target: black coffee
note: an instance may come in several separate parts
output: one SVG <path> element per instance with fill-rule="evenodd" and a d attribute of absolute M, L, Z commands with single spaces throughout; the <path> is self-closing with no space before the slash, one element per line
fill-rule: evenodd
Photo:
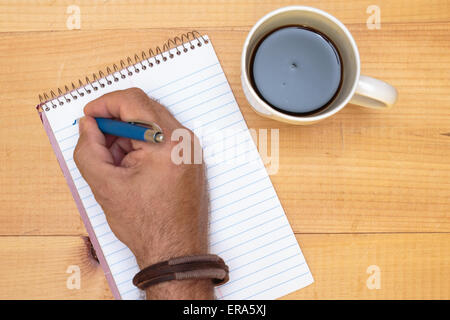
<path fill-rule="evenodd" d="M 256 47 L 253 53 L 251 65 L 251 77 L 255 88 L 259 96 L 274 108 L 284 113 L 296 115 L 313 113 L 327 106 L 335 97 L 340 87 L 342 75 L 342 65 L 339 53 L 331 41 L 324 35 L 312 29 L 300 26 L 287 26 L 274 31 L 266 36 Z"/>

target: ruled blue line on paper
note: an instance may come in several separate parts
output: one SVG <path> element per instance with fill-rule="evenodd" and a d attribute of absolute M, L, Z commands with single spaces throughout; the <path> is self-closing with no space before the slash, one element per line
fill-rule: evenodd
<path fill-rule="evenodd" d="M 63 153 L 67 151 L 75 149 L 74 148 L 74 146 L 71 146 L 61 151 L 62 153 L 63 151 Z"/>
<path fill-rule="evenodd" d="M 243 209 L 241 209 L 230 214 L 210 222 L 210 225 L 217 222 L 227 218 L 236 214 L 241 213 L 241 212 L 258 205 L 262 203 L 273 199 L 276 198 L 276 195 L 275 195 L 271 197 L 260 201 L 260 202 L 255 203 Z"/>
<path fill-rule="evenodd" d="M 134 266 L 132 266 L 124 270 L 122 270 L 119 272 L 112 274 L 115 276 L 116 276 L 125 272 L 129 270 L 133 269 L 137 267 L 135 264 Z M 117 284 L 120 285 L 120 283 Z M 128 279 L 127 281 L 129 281 Z"/>
<path fill-rule="evenodd" d="M 68 125 L 59 129 L 55 131 L 54 130 L 54 134 L 58 133 L 66 129 L 71 128 L 75 125 L 71 124 L 69 125 Z"/>
<path fill-rule="evenodd" d="M 228 294 L 223 296 L 222 298 L 232 295 L 238 292 L 243 290 L 267 280 L 272 278 L 285 272 L 295 268 L 299 267 L 304 264 L 304 262 L 299 264 L 298 264 L 291 267 L 282 271 L 265 278 L 256 282 L 250 284 L 246 286 L 244 286 L 239 289 Z M 290 257 L 276 263 L 274 265 L 293 257 L 298 255 L 294 255 Z"/>
<path fill-rule="evenodd" d="M 113 263 L 108 266 L 112 267 L 113 267 L 113 266 L 128 260 L 132 258 L 134 258 L 134 256 L 132 255 L 130 256 L 129 256 Z"/>
<path fill-rule="evenodd" d="M 217 62 L 193 72 L 189 74 L 175 80 L 169 82 L 154 89 L 151 89 L 147 92 L 145 93 L 150 94 L 154 94 L 154 92 L 159 90 L 172 84 L 181 80 L 183 80 L 195 74 L 197 74 L 201 72 L 214 66 L 216 66 L 220 63 Z"/>
<path fill-rule="evenodd" d="M 85 207 L 86 210 L 88 210 L 99 205 L 98 204 L 97 202 L 93 204 L 88 207 Z"/>
<path fill-rule="evenodd" d="M 96 206 L 98 206 L 98 203 L 97 202 L 87 207 L 84 208 L 87 210 L 88 210 Z"/>
<path fill-rule="evenodd" d="M 228 102 L 212 109 L 207 110 L 207 111 L 190 119 L 182 121 L 185 123 L 188 123 L 193 120 L 197 119 L 212 112 L 222 108 L 235 102 L 234 100 L 229 102 Z"/>
<path fill-rule="evenodd" d="M 88 198 L 93 197 L 93 194 L 89 194 L 81 198 L 81 200 L 84 200 Z M 81 179 L 81 176 L 73 180 L 75 181 L 79 179 L 80 177 Z"/>
<path fill-rule="evenodd" d="M 219 155 L 226 151 L 227 151 L 233 148 L 236 148 L 241 145 L 245 143 L 250 141 L 250 139 L 248 139 L 243 141 L 242 141 L 237 144 L 233 144 L 229 146 L 224 149 L 220 150 L 219 149 L 217 153 L 214 153 L 214 154 L 204 158 L 205 162 L 209 162 L 209 160 L 210 160 L 217 157 Z M 224 161 L 216 163 L 215 162 L 212 166 L 208 167 L 209 168 L 213 167 L 213 165 L 217 165 L 222 163 L 226 161 L 227 160 L 232 160 L 235 158 L 228 158 L 230 159 L 225 159 Z M 250 149 L 246 151 L 251 151 L 251 149 Z M 238 154 L 236 157 L 239 156 Z M 203 148 L 206 149 L 206 147 Z M 227 138 L 228 140 L 228 137 Z"/>
<path fill-rule="evenodd" d="M 262 293 L 263 293 L 276 287 L 278 287 L 286 283 L 291 282 L 296 279 L 298 279 L 303 277 L 306 275 L 310 274 L 310 272 L 308 271 L 304 273 L 287 280 L 277 284 L 264 290 L 252 295 L 242 299 L 243 300 L 247 300 Z M 293 266 L 296 267 L 298 266 Z"/>
<path fill-rule="evenodd" d="M 174 105 L 176 105 L 182 102 L 186 102 L 186 101 L 191 99 L 195 97 L 197 97 L 206 92 L 208 92 L 223 85 L 228 84 L 226 83 L 228 82 L 224 81 L 220 83 L 196 93 L 190 96 L 186 97 L 183 98 L 177 101 L 170 104 L 166 104 L 165 106 L 170 109 L 172 109 Z M 176 113 L 174 113 L 174 116 L 176 117 L 179 115 Z M 185 110 L 190 109 L 190 107 L 188 107 Z M 196 104 L 194 107 L 197 106 Z M 183 111 L 183 110 L 181 111 L 182 113 Z"/>
<path fill-rule="evenodd" d="M 221 117 L 213 119 L 213 120 L 207 122 L 202 124 L 202 125 L 195 127 L 197 128 L 192 129 L 194 132 L 200 128 L 210 125 L 210 124 L 218 121 L 231 115 L 235 114 L 239 112 L 239 110 L 235 110 L 231 112 L 226 114 L 227 115 L 222 115 Z"/>
<path fill-rule="evenodd" d="M 80 134 L 78 132 L 76 133 L 71 135 L 67 137 L 63 138 L 59 140 L 58 139 L 58 143 L 60 143 L 76 136 Z"/>
<path fill-rule="evenodd" d="M 128 247 L 124 247 L 124 248 L 119 249 L 113 252 L 106 255 L 106 257 L 109 257 L 113 255 L 126 249 L 128 249 Z"/>
<path fill-rule="evenodd" d="M 242 198 L 226 204 L 221 207 L 217 208 L 210 212 L 212 213 L 224 208 L 232 204 L 234 204 L 248 198 L 257 194 L 263 191 L 270 189 L 273 186 L 268 186 L 264 188 L 263 189 L 251 194 L 246 196 Z"/>
<path fill-rule="evenodd" d="M 262 234 L 258 236 L 243 242 L 241 242 L 236 245 L 231 247 L 226 247 L 228 248 L 224 250 L 217 253 L 219 255 L 224 253 L 235 248 L 243 245 L 260 238 L 265 236 L 271 233 L 273 233 L 280 230 L 280 229 L 288 227 L 288 225 L 282 225 L 272 230 Z"/>
<path fill-rule="evenodd" d="M 162 100 L 168 97 L 185 90 L 211 79 L 220 75 L 223 75 L 223 72 L 220 72 L 213 75 L 196 82 L 195 82 L 184 87 L 176 90 L 164 96 L 160 97 L 158 97 L 158 100 Z"/>
<path fill-rule="evenodd" d="M 238 123 L 244 122 L 244 119 L 242 118 L 241 119 L 237 121 L 227 125 L 217 130 L 218 131 L 220 131 L 224 129 L 229 128 L 233 126 Z M 242 117 L 242 115 L 240 116 Z"/>
<path fill-rule="evenodd" d="M 257 183 L 263 180 L 268 179 L 268 177 L 266 174 L 265 176 L 257 180 L 245 185 L 241 186 L 240 187 L 229 192 L 212 199 L 210 200 L 213 201 L 214 201 L 235 192 L 248 187 Z M 260 168 L 257 169 L 260 170 Z M 251 173 L 253 173 L 252 171 Z"/>
<path fill-rule="evenodd" d="M 208 180 L 212 180 L 217 177 L 235 170 L 244 166 L 247 165 L 251 164 L 254 160 L 259 159 L 257 158 L 250 160 L 243 163 L 228 170 L 220 172 L 221 173 L 214 175 L 216 176 L 210 177 L 209 176 Z M 252 172 L 246 172 L 246 174 L 250 174 Z M 260 168 L 256 169 L 259 170 Z M 211 188 L 210 190 L 212 190 Z"/>
<path fill-rule="evenodd" d="M 118 288 L 119 287 L 125 284 L 132 282 L 132 279 L 128 278 L 127 279 L 121 282 L 117 283 Z M 136 269 L 136 266 L 132 266 L 132 267 L 126 269 L 116 274 L 113 274 L 113 276 L 116 276 L 124 272 L 131 271 L 129 270 Z"/>
<path fill-rule="evenodd" d="M 260 227 L 266 225 L 267 223 L 272 222 L 283 217 L 284 217 L 284 215 L 280 215 L 275 217 L 260 224 L 254 226 L 250 228 L 244 230 L 226 238 L 224 238 L 210 245 L 213 246 L 228 240 L 236 237 L 243 234 Z"/>
<path fill-rule="evenodd" d="M 78 187 L 78 191 L 88 187 L 90 186 L 87 184 L 83 185 L 85 186 Z"/>
<path fill-rule="evenodd" d="M 181 114 L 188 111 L 191 111 L 196 108 L 204 104 L 212 101 L 216 99 L 224 96 L 230 94 L 229 90 L 228 92 L 227 90 L 226 92 L 219 95 L 217 95 L 207 100 L 201 102 L 195 105 L 188 107 L 185 109 L 181 110 L 176 113 L 174 113 L 174 116 L 178 117 Z M 213 87 L 208 89 L 207 91 L 211 90 L 217 87 L 226 83 L 227 82 L 223 82 L 218 85 L 214 86 Z M 184 99 L 180 101 L 184 101 L 188 99 Z M 170 106 L 172 106 L 177 103 L 175 103 Z M 200 94 L 196 95 L 197 96 Z"/>
<path fill-rule="evenodd" d="M 104 234 L 97 235 L 97 239 L 98 239 L 107 235 L 111 234 L 111 231 L 107 231 L 107 232 L 102 233 Z"/>
<path fill-rule="evenodd" d="M 249 153 L 255 150 L 251 149 L 249 149 L 231 158 L 228 158 L 214 164 L 215 165 L 208 166 L 208 170 L 210 170 L 215 167 L 222 164 L 230 164 L 231 162 L 239 157 Z M 256 160 L 259 158 L 254 158 L 256 159 L 249 160 L 248 164 L 249 163 Z"/>
<path fill-rule="evenodd" d="M 116 239 L 114 240 L 113 240 L 105 244 L 102 244 L 102 248 L 106 247 L 107 246 L 118 242 L 120 240 Z"/>
<path fill-rule="evenodd" d="M 107 221 L 104 222 L 97 225 L 93 226 L 93 229 L 96 229 L 107 224 Z"/>
<path fill-rule="evenodd" d="M 230 139 L 236 137 L 238 135 L 248 131 L 248 128 L 245 128 L 237 132 L 230 136 L 225 137 L 225 139 L 217 141 L 214 141 L 216 142 L 210 144 L 203 147 L 204 149 L 205 150 L 211 147 L 211 146 L 216 144 L 220 142 L 224 142 L 228 139 Z"/>
<path fill-rule="evenodd" d="M 100 212 L 94 215 L 89 217 L 91 219 L 93 219 L 99 216 L 105 214 L 103 213 L 105 212 L 101 211 Z"/>
<path fill-rule="evenodd" d="M 133 292 L 138 291 L 138 288 L 135 287 L 123 293 L 120 294 L 123 296 L 124 296 L 128 294 Z"/>
<path fill-rule="evenodd" d="M 263 214 L 279 207 L 279 205 L 276 205 L 276 206 L 258 213 L 252 216 L 234 223 L 223 228 L 215 231 L 209 234 L 210 236 L 217 233 L 221 232 L 232 227 L 240 224 L 244 222 L 252 219 L 259 216 L 263 215 Z"/>
<path fill-rule="evenodd" d="M 277 239 L 272 241 L 261 246 L 254 248 L 251 250 L 245 252 L 237 256 L 227 259 L 227 263 L 228 263 L 247 254 L 249 254 L 255 251 L 268 246 L 274 243 L 285 239 L 292 236 L 293 235 L 289 234 Z"/>
<path fill-rule="evenodd" d="M 287 249 L 297 246 L 297 242 L 293 243 L 291 243 L 291 244 L 281 249 L 277 248 L 276 250 L 269 253 L 265 255 L 240 266 L 229 270 L 229 272 L 235 272 L 235 271 L 251 264 L 257 262 L 270 256 L 280 252 Z M 236 281 L 235 279 L 234 281 Z"/>
<path fill-rule="evenodd" d="M 261 271 L 274 266 L 280 263 L 288 260 L 298 256 L 297 254 L 293 254 L 288 257 L 271 264 L 263 267 L 263 268 L 257 270 L 253 270 L 249 273 L 240 277 L 241 278 L 237 278 L 230 281 L 223 285 L 226 286 L 232 285 L 231 284 L 236 282 L 247 277 L 255 274 Z"/>

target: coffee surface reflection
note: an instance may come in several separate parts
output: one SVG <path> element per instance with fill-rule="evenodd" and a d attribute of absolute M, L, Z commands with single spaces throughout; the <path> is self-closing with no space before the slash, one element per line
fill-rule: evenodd
<path fill-rule="evenodd" d="M 255 48 L 250 66 L 251 79 L 258 94 L 264 101 L 280 112 L 296 115 L 314 113 L 325 107 L 333 101 L 341 85 L 343 68 L 339 52 L 331 41 L 324 35 L 312 29 L 299 26 L 288 26 L 276 30 L 265 36 Z"/>

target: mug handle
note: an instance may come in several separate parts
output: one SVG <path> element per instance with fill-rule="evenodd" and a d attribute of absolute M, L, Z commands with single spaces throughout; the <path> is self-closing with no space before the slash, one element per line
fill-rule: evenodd
<path fill-rule="evenodd" d="M 387 109 L 393 106 L 397 100 L 398 96 L 398 92 L 394 87 L 383 81 L 367 76 L 361 75 L 354 95 L 351 99 L 350 103 L 365 107 L 373 108 L 378 109 Z"/>

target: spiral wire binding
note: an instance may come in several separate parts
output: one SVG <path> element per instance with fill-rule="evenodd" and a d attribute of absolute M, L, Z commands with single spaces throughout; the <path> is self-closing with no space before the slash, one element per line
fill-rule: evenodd
<path fill-rule="evenodd" d="M 162 49 L 158 46 L 153 49 L 148 49 L 148 58 L 146 51 L 142 51 L 140 56 L 136 53 L 133 58 L 129 57 L 120 60 L 120 69 L 116 63 L 110 67 L 106 67 L 105 73 L 101 69 L 97 73 L 93 73 L 91 79 L 87 75 L 84 82 L 79 78 L 77 87 L 73 82 L 69 85 L 64 85 L 63 89 L 57 87 L 57 94 L 51 89 L 49 93 L 45 92 L 38 95 L 40 103 L 38 107 L 41 110 L 49 111 L 65 104 L 69 104 L 70 102 L 107 86 L 140 72 L 153 67 L 176 57 L 170 50 L 175 49 L 178 56 L 191 50 L 194 50 L 196 46 L 200 47 L 204 44 L 208 44 L 209 40 L 204 38 L 198 31 L 194 30 L 168 40 L 163 44 Z M 179 46 L 183 46 L 183 51 L 179 51 Z M 147 61 L 147 66 L 142 62 Z M 96 84 L 100 85 L 100 89 Z"/>

